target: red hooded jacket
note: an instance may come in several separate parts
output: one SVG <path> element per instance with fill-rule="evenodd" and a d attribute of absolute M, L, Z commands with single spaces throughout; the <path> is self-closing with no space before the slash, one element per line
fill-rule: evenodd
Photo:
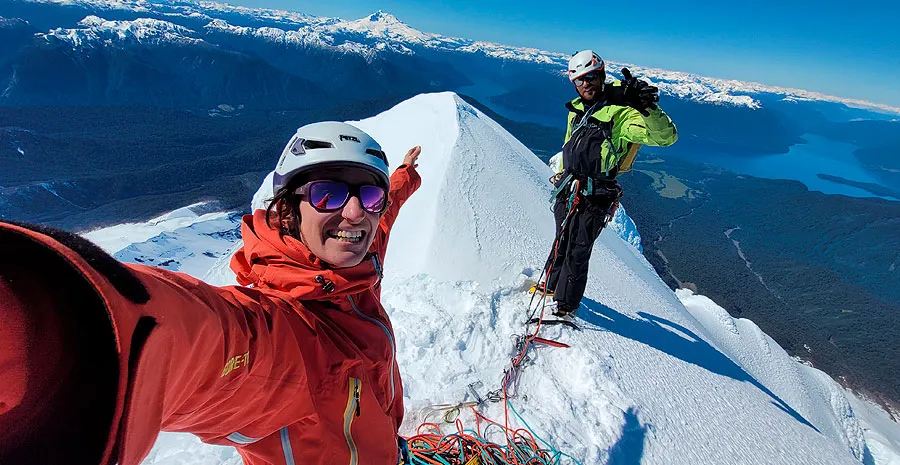
<path fill-rule="evenodd" d="M 381 264 L 390 230 L 404 201 L 421 185 L 415 168 L 403 165 L 392 174 L 388 208 L 382 218 L 368 257 L 354 268 L 332 269 L 318 260 L 302 243 L 267 226 L 262 209 L 244 217 L 242 228 L 244 244 L 230 262 L 243 286 L 214 287 L 184 274 L 138 265 L 121 265 L 66 234 L 0 223 L 0 315 L 7 324 L 0 326 L 0 463 L 14 463 L 27 457 L 55 458 L 50 448 L 70 448 L 60 453 L 72 463 L 137 465 L 147 455 L 160 430 L 190 432 L 208 443 L 235 446 L 247 465 L 342 464 L 397 464 L 397 432 L 403 417 L 402 387 L 392 327 L 380 301 Z"/>

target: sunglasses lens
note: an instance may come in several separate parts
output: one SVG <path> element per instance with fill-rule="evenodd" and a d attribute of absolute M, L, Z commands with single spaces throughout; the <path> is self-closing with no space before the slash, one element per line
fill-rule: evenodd
<path fill-rule="evenodd" d="M 384 208 L 386 201 L 386 194 L 384 188 L 378 186 L 368 185 L 360 186 L 360 200 L 364 209 L 372 213 L 380 213 Z"/>
<path fill-rule="evenodd" d="M 349 189 L 346 184 L 332 181 L 317 181 L 311 183 L 309 189 L 309 202 L 316 208 L 322 210 L 335 210 L 339 209 L 345 204 L 349 194 Z"/>
<path fill-rule="evenodd" d="M 573 82 L 577 85 L 582 85 L 586 82 L 597 80 L 601 76 L 600 73 L 592 72 L 585 75 L 575 79 Z"/>

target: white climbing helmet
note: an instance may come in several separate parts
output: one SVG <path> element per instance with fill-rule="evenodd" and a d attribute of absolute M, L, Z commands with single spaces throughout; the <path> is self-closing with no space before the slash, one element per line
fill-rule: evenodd
<path fill-rule="evenodd" d="M 385 186 L 389 187 L 388 161 L 379 144 L 370 136 L 361 130 L 347 123 L 329 121 L 310 124 L 300 127 L 285 147 L 275 169 L 273 179 L 273 192 L 277 193 L 282 188 L 296 175 L 315 168 L 330 167 L 355 167 L 365 169 L 377 176 Z"/>
<path fill-rule="evenodd" d="M 567 74 L 571 82 L 584 75 L 596 70 L 605 71 L 605 64 L 601 57 L 591 50 L 583 50 L 572 56 L 569 61 Z"/>

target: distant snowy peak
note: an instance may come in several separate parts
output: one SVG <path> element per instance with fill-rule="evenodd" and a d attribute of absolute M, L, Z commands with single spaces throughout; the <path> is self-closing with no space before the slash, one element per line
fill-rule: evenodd
<path fill-rule="evenodd" d="M 366 18 L 363 19 L 370 22 L 380 23 L 388 25 L 401 24 L 405 25 L 393 15 L 384 11 L 379 9 L 379 10 L 371 14 Z"/>
<path fill-rule="evenodd" d="M 373 36 L 415 41 L 426 39 L 428 35 L 407 25 L 390 14 L 378 9 L 378 11 L 362 19 L 337 23 L 333 26 L 339 26 L 344 29 L 360 32 Z"/>
<path fill-rule="evenodd" d="M 356 33 L 370 40 L 386 40 L 404 45 L 408 49 L 416 46 L 438 50 L 480 54 L 499 59 L 557 65 L 566 63 L 568 58 L 565 54 L 548 52 L 533 48 L 515 47 L 496 43 L 477 41 L 461 38 L 444 36 L 440 34 L 426 33 L 411 27 L 390 14 L 380 10 L 365 18 L 352 21 L 342 21 L 326 26 L 331 33 Z"/>
<path fill-rule="evenodd" d="M 440 36 L 432 34 L 427 34 L 411 27 L 390 14 L 380 10 L 365 18 L 351 21 L 342 21 L 326 26 L 325 29 L 332 34 L 358 34 L 369 41 L 373 41 L 376 48 L 389 48 L 409 54 L 413 53 L 407 45 L 416 45 L 427 46 Z M 381 45 L 377 45 L 382 41 L 389 41 Z"/>
<path fill-rule="evenodd" d="M 187 45 L 196 45 L 204 42 L 195 31 L 170 22 L 149 18 L 140 18 L 130 21 L 111 21 L 92 15 L 86 17 L 78 23 L 78 28 L 60 28 L 54 29 L 47 33 L 37 35 L 48 40 L 55 39 L 69 43 L 74 47 L 97 45 L 103 45 L 109 43 L 116 43 L 150 45 L 168 44 Z"/>

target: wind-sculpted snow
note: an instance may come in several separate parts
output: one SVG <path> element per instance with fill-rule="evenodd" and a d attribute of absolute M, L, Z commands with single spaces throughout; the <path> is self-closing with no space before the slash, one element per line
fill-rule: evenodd
<path fill-rule="evenodd" d="M 26 0 L 35 2 L 77 6 L 98 11 L 123 10 L 172 18 L 209 19 L 206 29 L 249 36 L 262 40 L 328 49 L 344 53 L 358 54 L 370 59 L 385 52 L 412 55 L 434 51 L 477 55 L 505 61 L 532 63 L 549 72 L 563 74 L 570 55 L 564 53 L 473 40 L 419 31 L 386 12 L 379 11 L 365 18 L 349 21 L 338 18 L 321 17 L 281 10 L 249 8 L 207 1 L 171 0 Z M 648 79 L 660 87 L 662 93 L 706 103 L 760 108 L 761 104 L 753 95 L 764 94 L 782 95 L 787 98 L 821 100 L 900 114 L 900 108 L 854 99 L 841 98 L 798 89 L 770 86 L 752 82 L 706 77 L 689 73 L 642 67 L 625 63 L 608 62 L 608 68 L 616 71 L 627 65 L 637 75 Z M 154 33 L 155 37 L 180 43 L 193 40 L 194 35 L 181 31 L 161 35 Z M 52 31 L 51 35 L 74 38 L 79 34 L 89 34 L 85 29 Z M 149 28 L 145 23 L 130 27 L 139 30 Z M 114 29 L 121 30 L 124 22 L 116 22 Z M 155 23 L 151 29 L 160 29 Z M 260 28 L 259 22 L 268 24 Z M 109 24 L 100 29 L 109 29 Z"/>
<path fill-rule="evenodd" d="M 704 296 L 693 294 L 690 290 L 682 289 L 675 292 L 690 313 L 701 322 L 705 338 L 728 353 L 734 361 L 755 378 L 767 380 L 768 388 L 785 393 L 783 399 L 789 405 L 810 412 L 808 420 L 817 426 L 826 436 L 840 438 L 855 456 L 862 457 L 865 446 L 863 431 L 851 408 L 843 388 L 821 371 L 794 360 L 773 340 L 750 320 L 731 318 L 726 311 Z M 817 404 L 831 408 L 817 408 Z"/>
<path fill-rule="evenodd" d="M 868 452 L 872 459 L 869 463 L 873 463 L 877 465 L 900 465 L 900 425 L 897 421 L 897 411 L 892 417 L 879 406 L 875 404 L 850 395 L 849 398 L 852 408 L 858 416 L 865 435 Z"/>
<path fill-rule="evenodd" d="M 572 345 L 568 349 L 539 346 L 532 350 L 517 383 L 512 404 L 536 434 L 586 464 L 858 464 L 867 452 L 863 431 L 843 390 L 823 373 L 795 361 L 750 321 L 735 319 L 707 299 L 680 291 L 677 297 L 654 272 L 640 253 L 608 227 L 595 245 L 587 290 L 576 321 L 584 331 L 546 327 L 540 335 Z M 353 122 L 381 142 L 394 166 L 399 165 L 408 147 L 423 145 L 419 168 L 424 184 L 401 210 L 387 251 L 382 296 L 395 328 L 407 413 L 401 433 L 409 436 L 422 421 L 442 422 L 457 417 L 434 410 L 435 405 L 471 401 L 498 388 L 518 335 L 526 334 L 525 321 L 531 296 L 525 291 L 528 279 L 538 279 L 555 232 L 548 204 L 550 169 L 492 120 L 451 93 L 419 95 L 374 118 Z M 232 450 L 201 445 L 190 436 L 163 434 L 145 464 L 240 463 Z M 197 274 L 215 284 L 234 283 L 223 256 L 211 271 Z M 486 416 L 503 421 L 502 405 L 487 402 L 480 407 Z M 262 207 L 272 194 L 268 179 L 254 198 L 254 208 Z M 891 457 L 890 438 L 877 443 L 882 457 Z M 474 427 L 473 415 L 464 409 L 458 417 L 469 427 Z M 513 426 L 525 426 L 514 415 Z"/>

